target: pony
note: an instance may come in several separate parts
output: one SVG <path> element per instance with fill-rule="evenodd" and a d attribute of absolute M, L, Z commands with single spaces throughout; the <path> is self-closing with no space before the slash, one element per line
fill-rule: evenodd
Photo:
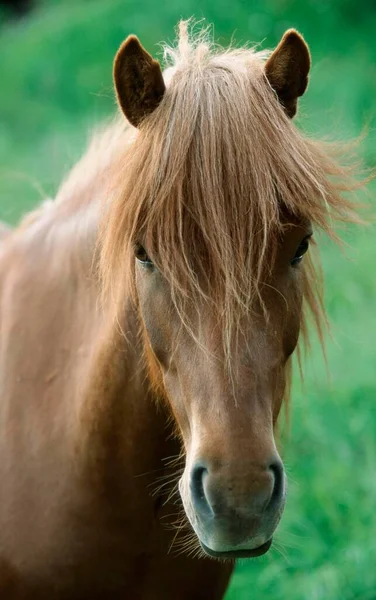
<path fill-rule="evenodd" d="M 308 252 L 313 232 L 321 229 L 334 236 L 333 222 L 352 218 L 352 205 L 343 192 L 356 186 L 350 167 L 341 165 L 328 146 L 305 137 L 293 123 L 299 97 L 306 91 L 311 60 L 308 47 L 298 31 L 288 30 L 272 53 L 248 48 L 224 50 L 213 45 L 205 33 L 190 36 L 187 23 L 182 22 L 177 47 L 165 47 L 165 72 L 134 36 L 127 37 L 116 55 L 113 74 L 120 116 L 94 136 L 88 150 L 63 183 L 54 200 L 45 202 L 11 231 L 4 230 L 0 247 L 1 314 L 0 369 L 0 598 L 22 600 L 213 599 L 223 598 L 237 557 L 256 557 L 268 551 L 285 505 L 286 477 L 275 439 L 278 415 L 288 396 L 291 356 L 311 317 L 322 328 L 322 304 L 316 264 Z"/>

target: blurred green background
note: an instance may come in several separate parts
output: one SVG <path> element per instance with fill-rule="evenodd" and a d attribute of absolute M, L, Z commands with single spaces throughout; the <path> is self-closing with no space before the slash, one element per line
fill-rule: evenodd
<path fill-rule="evenodd" d="M 376 109 L 376 1 L 357 0 L 253 0 L 217 0 L 160 2 L 135 0 L 43 0 L 24 19 L 10 20 L 0 8 L 0 217 L 14 224 L 23 213 L 47 196 L 53 196 L 62 177 L 82 152 L 92 129 L 115 109 L 110 70 L 116 49 L 126 34 L 136 33 L 150 52 L 160 57 L 159 41 L 173 41 L 176 21 L 193 15 L 214 24 L 214 34 L 219 43 L 263 42 L 263 47 L 273 47 L 287 28 L 296 27 L 303 33 L 311 48 L 313 65 L 309 90 L 300 105 L 298 125 L 311 134 L 346 140 L 358 135 L 366 123 L 369 132 L 359 151 L 367 166 L 376 165 L 375 113 Z M 332 325 L 332 338 L 328 339 L 329 379 L 316 342 L 305 365 L 304 387 L 295 376 L 289 436 L 284 436 L 283 451 L 289 477 L 289 491 L 287 507 L 272 550 L 265 557 L 239 563 L 226 600 L 376 600 L 376 234 L 374 225 L 344 230 L 343 236 L 349 244 L 344 253 L 324 240 L 320 242 L 326 280 L 326 304 Z M 369 186 L 371 200 L 376 187 Z"/>

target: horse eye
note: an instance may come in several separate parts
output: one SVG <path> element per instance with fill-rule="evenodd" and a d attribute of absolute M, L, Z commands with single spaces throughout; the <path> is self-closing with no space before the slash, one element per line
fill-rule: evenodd
<path fill-rule="evenodd" d="M 153 262 L 152 262 L 143 246 L 141 244 L 137 244 L 135 247 L 135 256 L 137 260 L 145 266 L 153 266 Z"/>
<path fill-rule="evenodd" d="M 299 264 L 302 260 L 304 255 L 307 251 L 309 247 L 309 241 L 310 235 L 304 238 L 299 245 L 296 252 L 294 257 L 291 261 L 291 266 L 295 266 Z"/>

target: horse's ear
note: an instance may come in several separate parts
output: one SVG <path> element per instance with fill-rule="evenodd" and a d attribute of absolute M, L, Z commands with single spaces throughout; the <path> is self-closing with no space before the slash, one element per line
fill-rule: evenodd
<path fill-rule="evenodd" d="M 126 117 L 133 126 L 138 127 L 143 119 L 153 112 L 160 102 L 165 91 L 165 86 L 160 66 L 143 47 L 136 36 L 131 35 L 121 45 L 115 57 L 113 75 L 118 102 Z"/>
<path fill-rule="evenodd" d="M 271 86 L 276 93 L 287 115 L 291 118 L 295 115 L 297 108 L 297 99 L 304 94 L 308 83 L 308 76 L 311 64 L 310 53 L 307 45 L 302 36 L 294 29 L 286 31 L 277 47 L 270 56 L 265 65 L 265 74 Z"/>

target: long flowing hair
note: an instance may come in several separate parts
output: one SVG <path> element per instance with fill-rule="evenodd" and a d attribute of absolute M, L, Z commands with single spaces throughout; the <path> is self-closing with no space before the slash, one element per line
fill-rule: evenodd
<path fill-rule="evenodd" d="M 264 74 L 264 63 L 269 53 L 247 48 L 223 50 L 211 44 L 206 33 L 189 37 L 186 23 L 181 23 L 177 48 L 165 47 L 165 55 L 170 65 L 166 72 L 167 90 L 158 108 L 146 119 L 135 138 L 114 164 L 114 198 L 105 211 L 100 241 L 100 268 L 105 297 L 120 299 L 134 290 L 134 244 L 142 243 L 169 284 L 173 301 L 183 321 L 189 329 L 188 313 L 193 307 L 208 304 L 221 322 L 224 353 L 231 369 L 231 343 L 244 318 L 261 305 L 263 285 L 273 264 L 273 253 L 286 225 L 286 217 L 309 220 L 313 227 L 335 237 L 334 222 L 356 219 L 348 193 L 361 185 L 354 175 L 354 166 L 341 159 L 341 147 L 313 140 L 303 134 L 286 115 Z M 321 333 L 323 310 L 316 261 L 307 258 L 301 270 L 304 293 L 302 328 L 306 330 L 306 317 L 310 314 Z"/>

